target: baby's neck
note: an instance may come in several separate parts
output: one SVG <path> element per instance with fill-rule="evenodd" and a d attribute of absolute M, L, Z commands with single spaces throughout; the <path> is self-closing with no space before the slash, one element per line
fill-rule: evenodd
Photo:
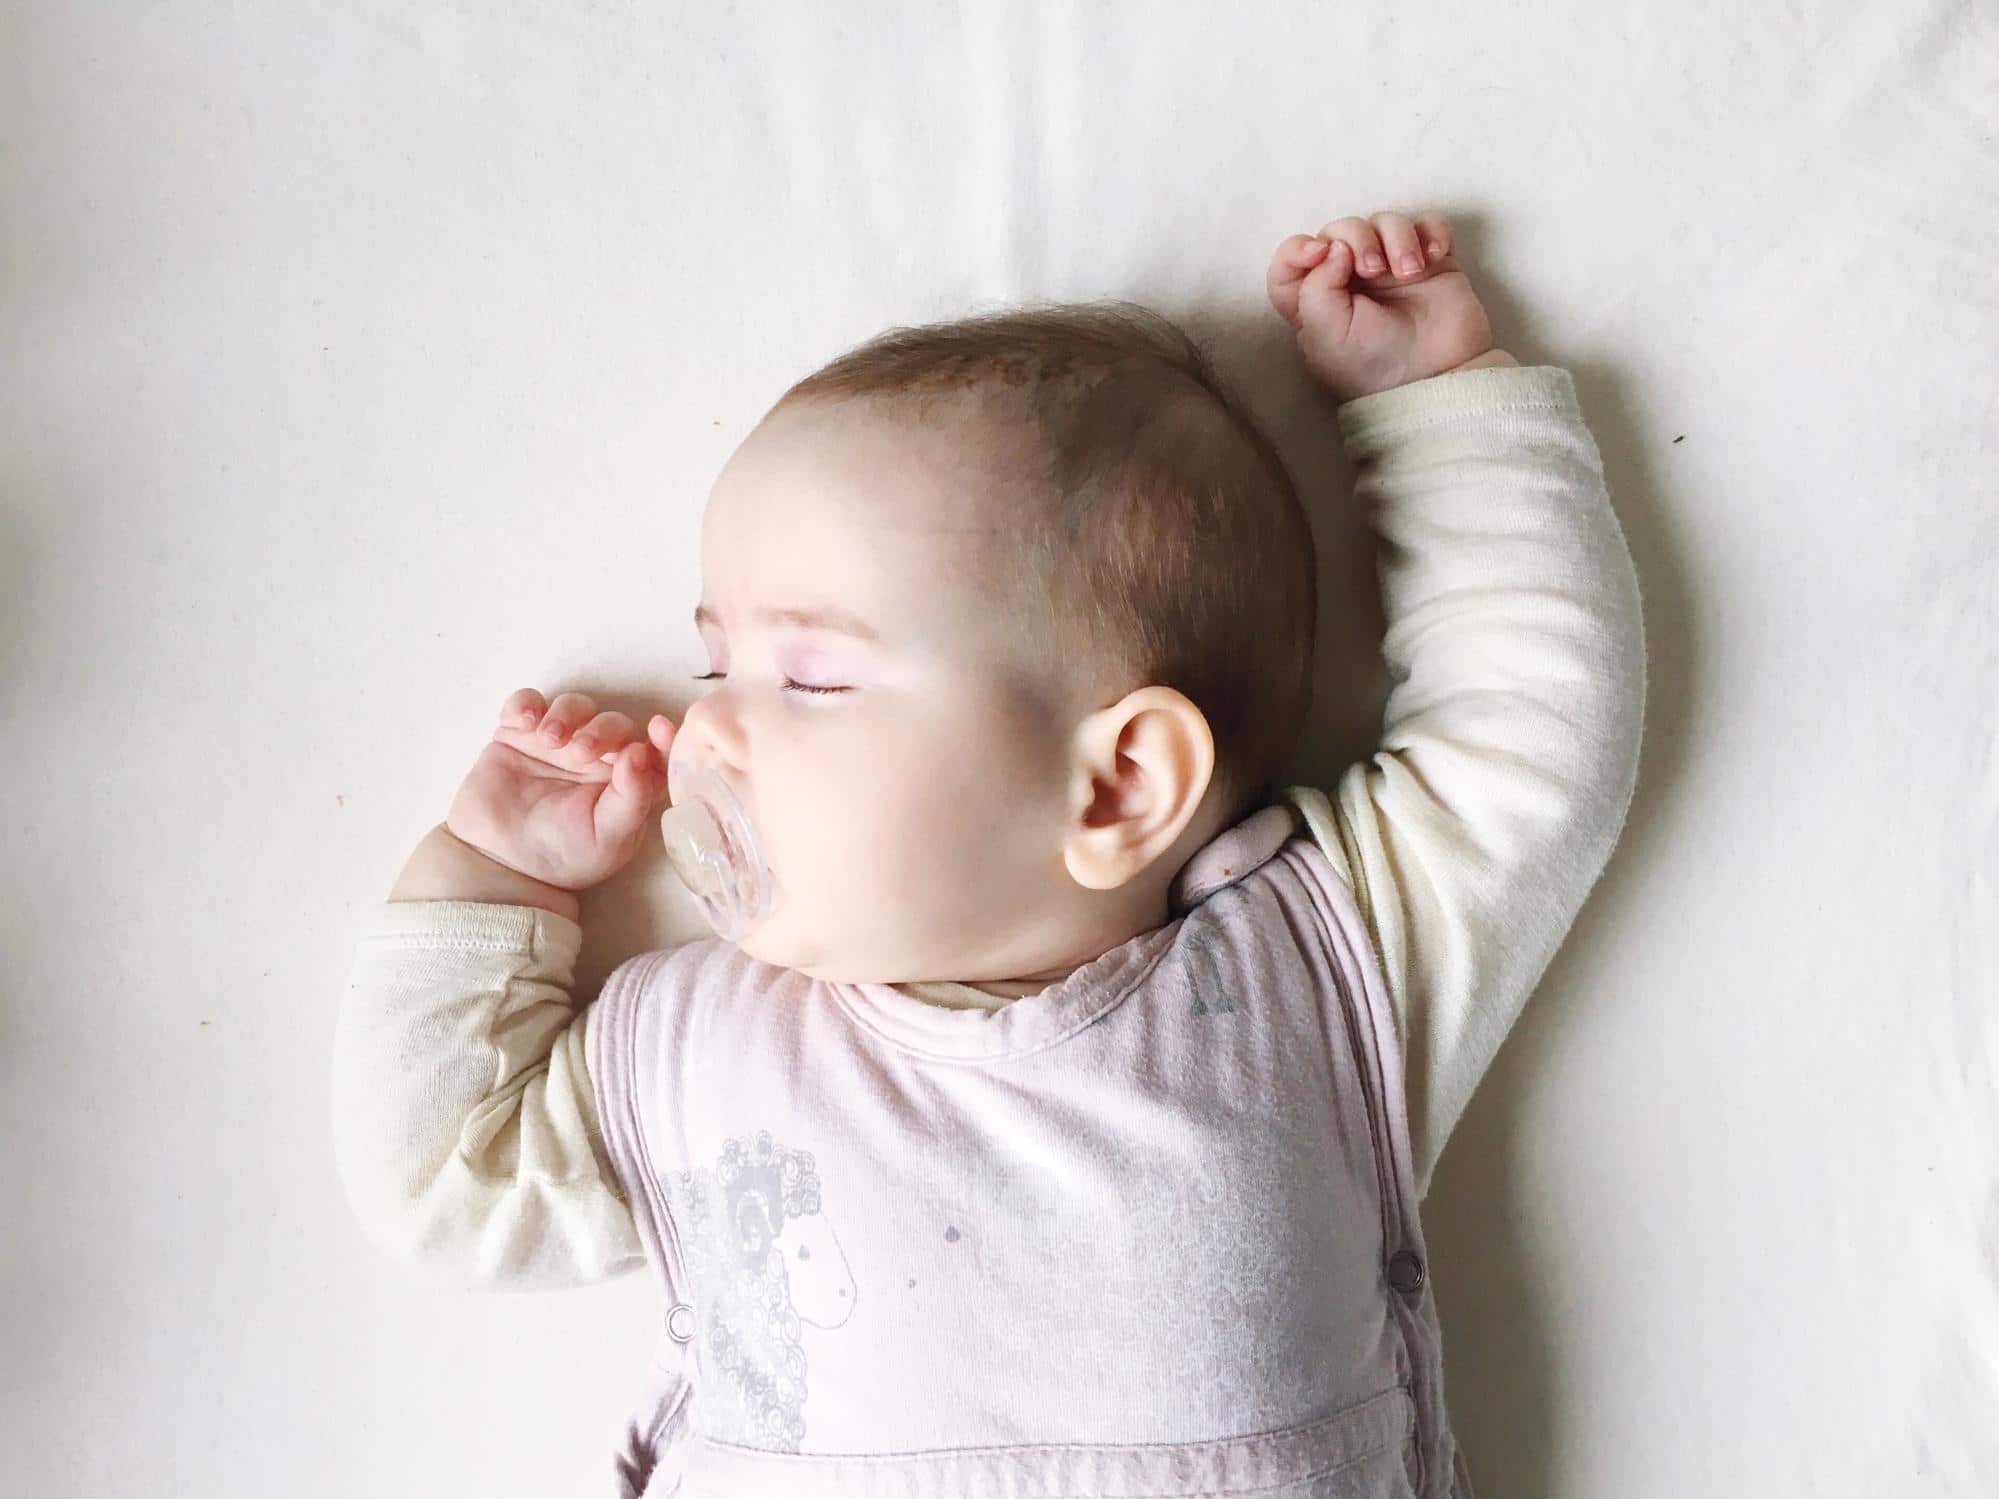
<path fill-rule="evenodd" d="M 1085 943 L 1084 947 L 1097 949 L 1077 957 L 1007 979 L 962 979 L 953 981 L 985 992 L 1017 997 L 1057 984 L 1103 955 L 1164 924 L 1170 916 L 1163 894 L 1156 899 L 1157 908 L 1123 935 L 1107 934 Z M 1128 921 L 1117 927 L 1118 932 L 1132 923 Z"/>

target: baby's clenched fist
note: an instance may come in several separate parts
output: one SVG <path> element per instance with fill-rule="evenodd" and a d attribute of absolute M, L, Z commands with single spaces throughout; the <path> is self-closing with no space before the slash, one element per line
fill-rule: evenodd
<path fill-rule="evenodd" d="M 1464 272 L 1451 257 L 1452 227 L 1444 216 L 1382 212 L 1369 218 L 1347 217 L 1331 221 L 1314 235 L 1292 235 L 1277 246 L 1267 273 L 1267 290 L 1274 309 L 1293 327 L 1307 368 L 1343 402 L 1450 371 L 1492 349 L 1490 323 Z"/>

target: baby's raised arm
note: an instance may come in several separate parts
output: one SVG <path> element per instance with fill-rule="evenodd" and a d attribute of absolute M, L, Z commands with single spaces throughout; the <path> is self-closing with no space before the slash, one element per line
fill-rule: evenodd
<path fill-rule="evenodd" d="M 1386 627 L 1382 646 L 1392 683 L 1379 750 L 1345 772 L 1331 794 L 1299 786 L 1286 793 L 1351 887 L 1375 937 L 1402 1032 L 1412 1145 L 1419 1192 L 1463 1109 L 1615 848 L 1635 786 L 1646 684 L 1641 602 L 1635 570 L 1607 492 L 1601 460 L 1566 370 L 1480 356 L 1440 370 L 1437 362 L 1489 344 L 1489 330 L 1468 280 L 1449 258 L 1449 225 L 1439 218 L 1380 216 L 1329 223 L 1330 251 L 1295 237 L 1279 247 L 1270 275 L 1272 302 L 1293 325 L 1310 369 L 1344 398 L 1335 414 L 1356 476 L 1356 499 L 1379 538 L 1378 563 Z M 1443 245 L 1415 274 L 1354 286 L 1354 260 L 1413 252 L 1419 236 Z"/>

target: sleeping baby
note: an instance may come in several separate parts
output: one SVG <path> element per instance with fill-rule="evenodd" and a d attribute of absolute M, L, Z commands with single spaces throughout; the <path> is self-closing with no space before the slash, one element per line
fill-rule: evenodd
<path fill-rule="evenodd" d="M 1313 536 L 1284 462 L 1197 342 L 1129 303 L 1033 307 L 883 333 L 794 384 L 725 463 L 702 516 L 697 629 L 710 669 L 679 723 L 600 710 L 587 693 L 515 691 L 452 803 L 361 931 L 333 1058 L 336 1160 L 360 1224 L 382 1250 L 466 1287 L 574 1287 L 649 1265 L 662 1294 L 655 1353 L 612 1464 L 620 1495 L 772 1496 L 1471 1496 L 1445 1402 L 1442 1337 L 1419 1210 L 1438 1152 L 1611 854 L 1635 788 L 1646 675 L 1638 584 L 1569 373 L 1501 353 L 1441 216 L 1378 212 L 1282 241 L 1266 289 L 1331 407 L 1379 553 L 1391 687 L 1379 749 L 1323 791 L 1285 779 L 1310 703 L 1316 600 Z M 623 961 L 592 1001 L 572 995 L 581 891 L 614 876 L 649 836 L 662 839 L 715 934 Z"/>

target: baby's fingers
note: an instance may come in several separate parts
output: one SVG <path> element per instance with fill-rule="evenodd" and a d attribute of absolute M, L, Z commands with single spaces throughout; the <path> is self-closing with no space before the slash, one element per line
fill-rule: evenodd
<path fill-rule="evenodd" d="M 1309 272 L 1321 263 L 1328 251 L 1328 242 L 1316 236 L 1299 234 L 1289 237 L 1278 246 L 1267 272 L 1267 291 L 1274 309 L 1295 328 L 1298 322 L 1299 286 Z"/>
<path fill-rule="evenodd" d="M 1353 264 L 1351 248 L 1336 240 L 1329 258 L 1307 276 L 1296 290 L 1299 305 L 1297 325 L 1301 332 L 1332 336 L 1335 341 L 1344 341 L 1354 317 L 1354 297 L 1349 287 Z"/>
<path fill-rule="evenodd" d="M 637 730 L 633 721 L 624 713 L 608 710 L 597 714 L 574 732 L 569 743 L 573 748 L 599 759 L 609 759 L 635 738 Z"/>
<path fill-rule="evenodd" d="M 547 709 L 547 703 L 541 694 L 533 688 L 522 688 L 509 695 L 503 703 L 500 713 L 500 726 L 525 730 L 531 729 Z"/>
<path fill-rule="evenodd" d="M 626 745 L 611 758 L 611 781 L 594 805 L 595 830 L 600 843 L 621 846 L 629 844 L 665 792 L 667 779 L 663 762 L 649 743 L 637 742 Z"/>
<path fill-rule="evenodd" d="M 542 721 L 539 732 L 550 746 L 560 746 L 567 743 L 572 732 L 579 726 L 591 720 L 595 713 L 594 703 L 588 695 L 574 692 L 566 692 L 558 695 L 548 707 Z"/>
<path fill-rule="evenodd" d="M 1448 219 L 1442 215 L 1419 215 L 1414 218 L 1414 226 L 1422 240 L 1427 258 L 1432 264 L 1443 259 L 1450 253 L 1452 242 L 1452 231 Z"/>

